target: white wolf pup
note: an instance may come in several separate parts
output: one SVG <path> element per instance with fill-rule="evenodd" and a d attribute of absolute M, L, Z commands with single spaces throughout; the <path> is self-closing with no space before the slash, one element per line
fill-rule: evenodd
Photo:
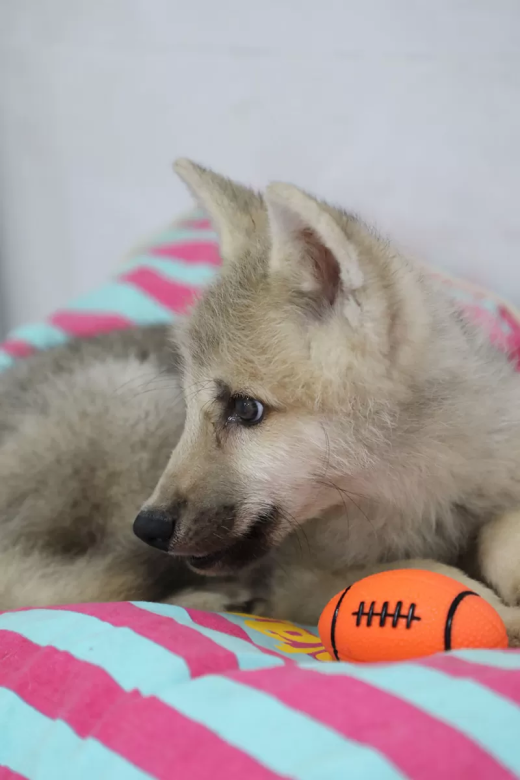
<path fill-rule="evenodd" d="M 286 184 L 271 184 L 263 197 L 184 160 L 175 168 L 210 213 L 218 231 L 224 263 L 222 274 L 201 300 L 179 335 L 187 413 L 183 435 L 136 525 L 137 532 L 155 544 L 159 536 L 168 552 L 186 557 L 191 567 L 206 574 L 236 574 L 249 565 L 253 584 L 264 568 L 268 587 L 262 612 L 314 623 L 328 598 L 357 578 L 380 568 L 410 566 L 432 567 L 466 580 L 460 572 L 447 568 L 463 560 L 511 606 L 520 596 L 520 520 L 503 514 L 520 506 L 520 375 L 462 315 L 426 272 L 400 255 L 359 220 Z M 490 590 L 471 584 L 500 608 L 513 636 L 520 637 L 520 610 L 504 608 Z"/>
<path fill-rule="evenodd" d="M 357 578 L 384 567 L 418 566 L 451 573 L 492 602 L 505 620 L 512 645 L 520 641 L 520 514 L 520 375 L 458 311 L 427 273 L 398 253 L 355 218 L 287 184 L 270 184 L 263 197 L 187 161 L 178 161 L 176 169 L 209 212 L 219 233 L 224 268 L 183 325 L 170 334 L 164 328 L 147 328 L 67 345 L 24 362 L 0 378 L 0 607 L 87 600 L 158 599 L 216 609 L 237 605 L 275 616 L 315 623 L 328 598 Z"/>

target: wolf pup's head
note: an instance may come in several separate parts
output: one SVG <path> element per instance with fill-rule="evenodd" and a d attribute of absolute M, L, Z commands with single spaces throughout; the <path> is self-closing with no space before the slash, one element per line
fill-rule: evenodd
<path fill-rule="evenodd" d="M 421 273 L 356 219 L 288 184 L 272 183 L 262 196 L 183 159 L 175 167 L 208 211 L 219 234 L 223 266 L 220 276 L 207 290 L 187 320 L 179 338 L 184 360 L 185 430 L 158 485 L 141 513 L 139 522 L 148 524 L 147 541 L 176 555 L 185 556 L 194 569 L 217 574 L 233 572 L 257 560 L 301 524 L 344 502 L 344 491 L 354 496 L 381 477 L 392 456 L 391 432 L 396 426 L 399 410 L 413 392 L 414 376 L 429 358 L 424 347 L 431 321 L 422 294 Z"/>

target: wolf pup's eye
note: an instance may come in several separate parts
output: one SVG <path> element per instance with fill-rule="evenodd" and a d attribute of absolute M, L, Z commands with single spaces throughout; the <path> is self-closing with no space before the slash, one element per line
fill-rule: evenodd
<path fill-rule="evenodd" d="M 240 396 L 236 395 L 231 399 L 232 405 L 232 414 L 235 419 L 242 424 L 251 426 L 260 423 L 264 416 L 264 407 L 261 402 L 253 398 L 246 396 Z"/>

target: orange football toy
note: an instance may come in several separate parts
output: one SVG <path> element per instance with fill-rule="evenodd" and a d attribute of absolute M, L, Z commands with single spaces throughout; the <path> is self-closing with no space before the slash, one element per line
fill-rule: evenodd
<path fill-rule="evenodd" d="M 506 648 L 508 644 L 506 629 L 502 620 L 496 611 L 489 603 L 456 580 L 442 574 L 416 569 L 401 569 L 382 572 L 358 581 L 332 598 L 323 611 L 319 623 L 319 634 L 324 645 L 334 660 L 356 662 L 374 662 L 403 660 L 429 655 L 446 650 L 466 648 Z"/>

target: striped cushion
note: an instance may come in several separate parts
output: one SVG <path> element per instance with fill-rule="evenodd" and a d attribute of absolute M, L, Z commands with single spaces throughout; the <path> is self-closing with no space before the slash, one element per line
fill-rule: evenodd
<path fill-rule="evenodd" d="M 0 615 L 0 767 L 0 778 L 17 777 L 40 780 L 183 778 L 194 780 L 263 780 L 288 777 L 309 780 L 357 778 L 367 780 L 462 778 L 503 780 L 520 776 L 520 652 L 461 651 L 431 657 L 418 662 L 368 666 L 323 662 L 324 650 L 312 630 L 285 622 L 237 615 L 214 615 L 167 605 L 140 603 L 87 605 L 13 612 Z"/>
<path fill-rule="evenodd" d="M 147 778 L 206 780 L 293 778 L 303 780 L 471 778 L 475 780 L 520 778 L 520 653 L 513 651 L 468 651 L 443 654 L 412 663 L 368 666 L 330 663 L 314 629 L 275 620 L 239 615 L 216 615 L 164 605 L 123 603 L 14 611 L 0 614 L 0 780 L 19 778 L 30 780 L 143 780 Z M 215 236 L 204 214 L 195 212 L 160 235 L 150 247 L 133 255 L 110 283 L 55 313 L 46 322 L 25 326 L 13 332 L 0 349 L 0 366 L 71 338 L 144 323 L 168 322 L 187 307 L 220 264 Z M 470 316 L 478 320 L 497 344 L 520 363 L 520 315 L 492 294 L 443 277 L 443 282 Z"/>
<path fill-rule="evenodd" d="M 61 344 L 73 337 L 86 337 L 116 329 L 122 329 L 138 325 L 166 323 L 185 310 L 199 291 L 214 275 L 220 262 L 215 234 L 207 218 L 200 211 L 195 211 L 158 235 L 151 246 L 133 254 L 118 270 L 117 275 L 104 286 L 82 296 L 54 313 L 44 322 L 30 323 L 14 330 L 0 346 L 0 368 L 10 366 L 16 359 L 25 357 L 38 350 Z"/>
<path fill-rule="evenodd" d="M 206 215 L 198 209 L 159 234 L 149 246 L 133 254 L 121 267 L 117 275 L 104 286 L 73 301 L 66 307 L 55 312 L 44 322 L 28 324 L 14 330 L 0 347 L 0 368 L 9 366 L 18 358 L 25 357 L 38 350 L 62 343 L 73 337 L 86 337 L 114 329 L 128 328 L 134 325 L 169 322 L 178 314 L 184 312 L 204 285 L 213 277 L 220 264 L 216 235 Z M 499 347 L 510 353 L 515 361 L 520 361 L 520 314 L 492 293 L 444 275 L 435 274 L 470 317 L 480 322 Z"/>

